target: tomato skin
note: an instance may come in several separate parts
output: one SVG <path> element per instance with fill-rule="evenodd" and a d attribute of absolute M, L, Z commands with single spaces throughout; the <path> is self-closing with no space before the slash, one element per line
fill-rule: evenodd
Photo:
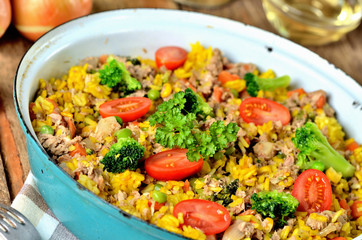
<path fill-rule="evenodd" d="M 107 58 L 110 56 L 108 54 L 104 54 L 99 57 L 99 61 L 102 65 L 107 63 Z"/>
<path fill-rule="evenodd" d="M 223 84 L 224 84 L 229 81 L 232 81 L 240 79 L 240 77 L 236 75 L 230 73 L 226 71 L 221 71 L 218 76 L 218 81 L 222 83 Z"/>
<path fill-rule="evenodd" d="M 121 118 L 125 122 L 130 122 L 135 120 L 141 117 L 147 113 L 151 105 L 151 100 L 147 98 L 143 97 L 128 97 L 126 98 L 122 98 L 108 101 L 100 105 L 99 109 L 100 115 L 104 118 L 111 116 L 117 116 Z"/>
<path fill-rule="evenodd" d="M 240 115 L 244 121 L 248 123 L 252 122 L 258 125 L 262 125 L 270 121 L 278 121 L 280 120 L 283 125 L 287 125 L 290 121 L 291 117 L 290 113 L 288 109 L 282 105 L 278 103 L 268 99 L 254 97 L 250 97 L 243 100 L 239 108 Z"/>
<path fill-rule="evenodd" d="M 190 184 L 187 178 L 184 183 L 183 189 L 185 193 L 190 189 Z"/>
<path fill-rule="evenodd" d="M 332 239 L 330 240 L 346 240 L 346 238 L 344 237 L 336 237 Z"/>
<path fill-rule="evenodd" d="M 341 199 L 339 202 L 340 207 L 347 211 L 347 215 L 350 216 L 351 214 L 351 209 L 349 205 L 347 203 L 345 199 Z"/>
<path fill-rule="evenodd" d="M 178 79 L 181 81 L 185 84 L 185 86 L 189 88 L 195 92 L 197 92 L 197 89 L 186 79 Z"/>
<path fill-rule="evenodd" d="M 305 91 L 303 88 L 299 88 L 297 89 L 293 89 L 295 90 L 288 91 L 287 95 L 288 99 L 290 97 L 295 93 L 297 93 L 299 97 L 300 96 L 307 93 Z"/>
<path fill-rule="evenodd" d="M 341 199 L 339 202 L 341 208 L 345 209 L 346 210 L 350 210 L 350 208 L 345 199 Z"/>
<path fill-rule="evenodd" d="M 201 199 L 191 199 L 187 200 L 184 200 L 175 205 L 173 212 L 173 215 L 177 218 L 179 213 L 183 214 L 184 221 L 184 225 L 189 225 L 197 228 L 204 232 L 204 234 L 209 235 L 216 234 L 222 232 L 228 228 L 231 222 L 231 218 L 229 213 L 226 208 L 219 204 L 215 202 L 210 201 Z"/>
<path fill-rule="evenodd" d="M 222 100 L 222 95 L 223 93 L 221 88 L 217 86 L 215 86 L 213 90 L 212 98 L 217 102 L 220 103 Z"/>
<path fill-rule="evenodd" d="M 182 66 L 183 65 L 187 58 L 187 52 L 185 49 L 175 46 L 166 46 L 158 49 L 155 53 L 155 58 L 157 67 L 160 67 L 164 65 L 167 69 L 172 70 Z"/>
<path fill-rule="evenodd" d="M 49 98 L 46 98 L 46 100 L 52 104 L 54 108 L 53 111 L 53 113 L 57 113 L 60 114 L 60 110 L 58 104 L 53 100 Z"/>
<path fill-rule="evenodd" d="M 73 138 L 74 138 L 76 131 L 76 127 L 72 118 L 68 118 L 66 119 L 68 126 L 68 127 L 70 131 L 70 137 Z"/>
<path fill-rule="evenodd" d="M 161 207 L 162 207 L 166 204 L 164 203 L 159 203 L 155 201 L 154 209 L 157 211 L 161 209 Z M 148 206 L 151 207 L 152 206 L 152 202 L 150 201 L 148 201 Z"/>
<path fill-rule="evenodd" d="M 256 214 L 256 210 L 249 209 L 245 211 L 238 215 L 238 216 L 249 215 L 255 215 Z"/>
<path fill-rule="evenodd" d="M 319 109 L 323 108 L 323 106 L 324 106 L 326 102 L 326 98 L 325 95 L 321 95 L 317 101 L 316 103 L 316 107 Z"/>
<path fill-rule="evenodd" d="M 362 201 L 354 201 L 352 205 L 351 206 L 351 216 L 355 219 L 356 219 L 362 216 Z"/>
<path fill-rule="evenodd" d="M 191 162 L 186 158 L 187 149 L 173 149 L 171 150 L 164 151 L 151 156 L 145 160 L 145 169 L 147 173 L 152 177 L 158 180 L 180 180 L 192 175 L 198 172 L 202 169 L 203 163 L 202 157 L 196 162 Z"/>
<path fill-rule="evenodd" d="M 298 176 L 294 184 L 292 194 L 300 203 L 297 209 L 299 211 L 304 211 L 310 213 L 317 212 L 321 212 L 325 210 L 329 210 L 331 206 L 332 202 L 332 189 L 329 180 L 326 175 L 322 172 L 318 170 L 314 169 L 308 169 Z M 305 200 L 307 197 L 308 201 Z"/>
<path fill-rule="evenodd" d="M 85 149 L 78 141 L 75 145 L 75 149 L 69 153 L 71 154 L 69 155 L 73 156 L 78 153 L 82 156 L 87 156 L 87 154 Z"/>
<path fill-rule="evenodd" d="M 353 141 L 353 142 L 346 146 L 346 150 L 348 150 L 352 152 L 359 147 L 359 144 L 355 141 Z"/>

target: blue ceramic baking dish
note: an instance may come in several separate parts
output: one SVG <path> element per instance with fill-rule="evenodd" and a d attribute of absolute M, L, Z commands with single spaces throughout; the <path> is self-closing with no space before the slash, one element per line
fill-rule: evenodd
<path fill-rule="evenodd" d="M 85 57 L 106 54 L 115 54 L 127 56 L 139 56 L 152 58 L 156 48 L 167 45 L 177 45 L 190 50 L 189 44 L 198 41 L 205 46 L 218 47 L 231 61 L 249 62 L 256 63 L 262 71 L 270 68 L 275 70 L 278 75 L 289 74 L 293 80 L 292 87 L 302 87 L 308 91 L 317 90 L 322 86 L 329 95 L 329 102 L 337 110 L 339 119 L 350 137 L 354 137 L 357 141 L 362 142 L 361 128 L 356 129 L 362 118 L 362 88 L 358 83 L 317 55 L 298 45 L 268 32 L 230 20 L 202 14 L 173 10 L 147 9 L 130 9 L 105 12 L 91 15 L 71 21 L 56 28 L 43 36 L 30 48 L 21 61 L 17 70 L 14 85 L 14 100 L 19 119 L 26 138 L 31 169 L 40 192 L 46 202 L 57 218 L 73 233 L 80 239 L 186 239 L 181 236 L 157 227 L 128 214 L 99 198 L 70 177 L 51 159 L 40 145 L 32 128 L 28 110 L 29 103 L 34 97 L 40 78 L 48 79 L 52 76 L 62 76 L 70 66 L 74 65 Z"/>

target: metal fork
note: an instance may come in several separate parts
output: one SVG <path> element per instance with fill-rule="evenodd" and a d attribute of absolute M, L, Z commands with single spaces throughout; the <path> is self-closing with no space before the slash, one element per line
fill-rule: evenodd
<path fill-rule="evenodd" d="M 4 205 L 0 203 L 0 239 L 4 238 L 7 240 L 28 240 L 26 239 L 33 240 L 37 240 L 41 239 L 40 235 L 36 229 L 28 219 L 22 214 L 15 209 L 11 207 Z"/>

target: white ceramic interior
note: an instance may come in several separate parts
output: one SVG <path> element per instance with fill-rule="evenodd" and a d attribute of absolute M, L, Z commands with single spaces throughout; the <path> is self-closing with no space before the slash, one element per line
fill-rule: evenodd
<path fill-rule="evenodd" d="M 256 63 L 263 70 L 270 68 L 276 71 L 278 75 L 289 74 L 292 79 L 292 87 L 302 87 L 308 91 L 324 89 L 328 94 L 330 104 L 337 110 L 337 116 L 349 136 L 354 137 L 357 141 L 362 142 L 362 131 L 358 127 L 362 120 L 362 89 L 359 84 L 334 66 L 307 49 L 271 33 L 237 22 L 217 17 L 191 12 L 171 10 L 151 9 L 127 9 L 100 13 L 74 20 L 53 30 L 38 40 L 25 56 L 18 72 L 18 84 L 16 88 L 17 94 L 21 96 L 20 105 L 25 121 L 30 127 L 30 121 L 27 111 L 29 101 L 33 98 L 39 79 L 63 75 L 70 66 L 77 63 L 84 57 L 111 53 L 115 54 L 153 58 L 154 52 L 158 47 L 168 45 L 178 45 L 190 50 L 189 44 L 198 41 L 205 46 L 219 47 L 231 61 Z"/>
<path fill-rule="evenodd" d="M 41 37 L 29 50 L 23 58 L 17 72 L 14 89 L 18 102 L 19 113 L 31 134 L 35 135 L 32 129 L 28 111 L 28 104 L 33 99 L 40 78 L 48 79 L 55 76 L 59 77 L 67 72 L 70 67 L 78 63 L 82 59 L 89 56 L 98 56 L 102 54 L 115 54 L 127 56 L 139 56 L 153 58 L 155 50 L 162 46 L 169 45 L 177 45 L 190 50 L 190 44 L 198 41 L 206 47 L 210 46 L 219 48 L 232 62 L 249 62 L 257 64 L 261 70 L 273 69 L 279 75 L 289 74 L 292 79 L 292 88 L 302 87 L 307 91 L 322 89 L 328 93 L 329 102 L 337 112 L 337 116 L 349 137 L 354 137 L 360 144 L 362 140 L 362 131 L 360 126 L 362 121 L 362 88 L 359 84 L 337 68 L 309 50 L 271 33 L 234 21 L 212 16 L 191 12 L 171 10 L 149 9 L 127 9 L 100 13 L 77 19 L 60 26 Z"/>

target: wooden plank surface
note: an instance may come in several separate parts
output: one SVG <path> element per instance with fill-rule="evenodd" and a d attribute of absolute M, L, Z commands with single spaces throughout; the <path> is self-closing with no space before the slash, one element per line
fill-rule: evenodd
<path fill-rule="evenodd" d="M 22 164 L 19 155 L 17 146 L 15 142 L 14 135 L 11 129 L 9 120 L 5 111 L 4 105 L 0 101 L 0 143 L 2 159 L 4 164 L 8 179 L 8 186 L 11 191 L 9 191 L 11 199 L 14 199 L 17 194 L 20 190 L 23 185 L 24 181 L 24 174 Z"/>
<path fill-rule="evenodd" d="M 16 167 L 21 169 L 15 171 L 18 176 L 10 176 L 7 167 L 2 172 L 3 166 L 2 161 L 0 163 L 0 200 L 9 198 L 12 200 L 25 179 L 29 170 L 29 165 L 24 134 L 23 134 L 18 121 L 14 106 L 12 94 L 13 81 L 17 66 L 21 58 L 26 51 L 33 43 L 25 39 L 11 26 L 0 40 L 0 100 L 2 103 L 4 114 L 7 123 L 0 122 L 2 129 L 6 129 L 12 136 L 14 144 L 10 146 L 7 142 L 2 142 L 2 160 L 13 158 L 8 154 L 14 154 L 13 156 L 18 157 Z M 180 5 L 170 0 L 94 0 L 93 12 L 100 12 L 114 9 L 133 8 L 155 8 L 178 9 L 190 11 L 195 11 L 236 20 L 265 30 L 276 33 L 265 17 L 260 0 L 235 0 L 228 4 L 215 9 L 198 9 Z M 341 41 L 323 46 L 315 47 L 306 47 L 308 48 L 341 69 L 357 81 L 362 85 L 362 74 L 360 74 L 362 67 L 362 25 L 359 28 L 349 34 Z M 9 181 L 4 181 L 8 178 Z"/>
<path fill-rule="evenodd" d="M 7 183 L 6 175 L 5 172 L 1 156 L 0 154 L 0 203 L 7 205 L 11 204 L 10 203 L 10 195 Z"/>
<path fill-rule="evenodd" d="M 5 164 L 5 176 L 0 172 L 1 177 L 0 192 L 6 194 L 0 196 L 6 203 L 10 203 L 14 198 L 21 187 L 29 170 L 29 166 L 25 140 L 25 136 L 22 132 L 16 113 L 14 104 L 12 91 L 15 72 L 18 64 L 21 58 L 32 43 L 26 40 L 19 35 L 15 29 L 11 26 L 6 33 L 0 40 L 0 94 L 1 110 L 0 133 L 2 162 L 1 165 Z M 8 143 L 7 141 L 8 137 L 14 141 Z M 10 169 L 7 168 L 9 163 L 16 163 L 11 165 Z M 12 156 L 16 156 L 16 158 L 12 160 Z M 7 178 L 7 182 L 1 180 Z M 5 200 L 8 196 L 10 199 L 6 201 Z M 15 155 L 11 155 L 12 151 Z"/>

